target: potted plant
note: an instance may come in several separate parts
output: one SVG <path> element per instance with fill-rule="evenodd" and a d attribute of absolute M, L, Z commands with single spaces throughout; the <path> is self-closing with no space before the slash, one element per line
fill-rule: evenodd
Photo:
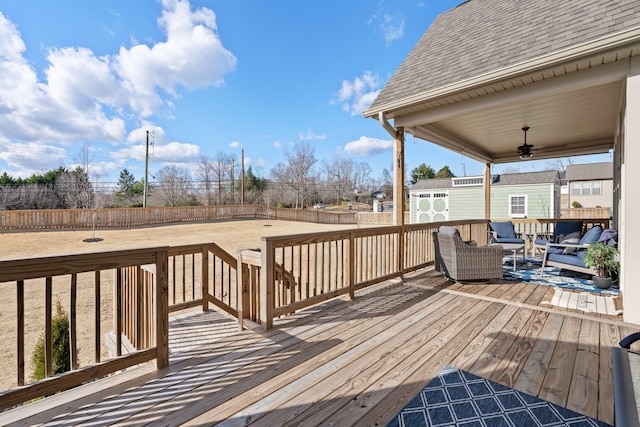
<path fill-rule="evenodd" d="M 606 289 L 610 287 L 612 282 L 612 274 L 617 274 L 619 267 L 619 252 L 617 248 L 602 242 L 601 242 L 590 245 L 587 249 L 584 261 L 585 265 L 596 269 L 597 274 L 593 276 L 593 283 L 599 288 Z"/>

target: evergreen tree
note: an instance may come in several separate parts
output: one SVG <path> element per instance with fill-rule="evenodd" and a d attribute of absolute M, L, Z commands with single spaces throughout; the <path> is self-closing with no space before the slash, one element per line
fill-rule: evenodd
<path fill-rule="evenodd" d="M 69 333 L 70 329 L 68 316 L 62 308 L 59 299 L 56 303 L 56 313 L 52 320 L 52 360 L 53 374 L 59 374 L 71 370 L 70 359 L 70 350 Z M 45 362 L 45 339 L 44 334 L 39 339 L 32 354 L 32 365 L 33 369 L 32 380 L 36 381 L 46 377 Z"/>
<path fill-rule="evenodd" d="M 411 171 L 411 177 L 410 181 L 412 185 L 423 179 L 431 179 L 435 177 L 435 172 L 433 168 L 429 166 L 423 163 Z"/>
<path fill-rule="evenodd" d="M 445 165 L 445 166 L 440 169 L 435 175 L 435 178 L 452 178 L 456 176 L 452 173 L 452 172 L 449 167 Z"/>

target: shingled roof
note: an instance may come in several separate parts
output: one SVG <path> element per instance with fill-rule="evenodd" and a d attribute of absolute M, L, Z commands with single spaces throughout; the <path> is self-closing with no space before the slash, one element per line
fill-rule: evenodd
<path fill-rule="evenodd" d="M 374 115 L 383 105 L 450 85 L 497 70 L 633 28 L 640 26 L 640 0 L 566 0 L 562 1 L 540 0 L 469 0 L 437 17 L 377 97 L 365 115 Z"/>
<path fill-rule="evenodd" d="M 492 176 L 492 186 L 522 185 L 545 184 L 552 184 L 559 180 L 559 172 L 555 170 L 541 171 L 522 173 L 511 173 Z M 447 188 L 453 188 L 452 178 L 441 178 L 437 179 L 419 180 L 411 189 L 412 190 L 434 189 Z"/>
<path fill-rule="evenodd" d="M 578 164 L 568 165 L 566 175 L 568 181 L 585 181 L 590 180 L 613 179 L 613 162 L 600 162 L 602 163 Z"/>

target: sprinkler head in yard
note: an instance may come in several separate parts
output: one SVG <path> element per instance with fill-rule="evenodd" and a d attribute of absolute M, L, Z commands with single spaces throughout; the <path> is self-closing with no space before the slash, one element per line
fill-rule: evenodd
<path fill-rule="evenodd" d="M 98 242 L 103 240 L 103 238 L 93 237 L 91 238 L 83 239 L 83 242 L 91 243 L 92 242 Z"/>

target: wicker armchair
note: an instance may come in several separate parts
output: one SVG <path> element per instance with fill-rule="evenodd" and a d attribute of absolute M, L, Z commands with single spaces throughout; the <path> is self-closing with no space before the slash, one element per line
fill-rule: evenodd
<path fill-rule="evenodd" d="M 503 277 L 503 251 L 500 245 L 479 247 L 470 245 L 462 240 L 457 229 L 443 226 L 439 230 L 434 240 L 436 251 L 436 269 L 452 280 L 463 281 L 483 280 Z"/>

